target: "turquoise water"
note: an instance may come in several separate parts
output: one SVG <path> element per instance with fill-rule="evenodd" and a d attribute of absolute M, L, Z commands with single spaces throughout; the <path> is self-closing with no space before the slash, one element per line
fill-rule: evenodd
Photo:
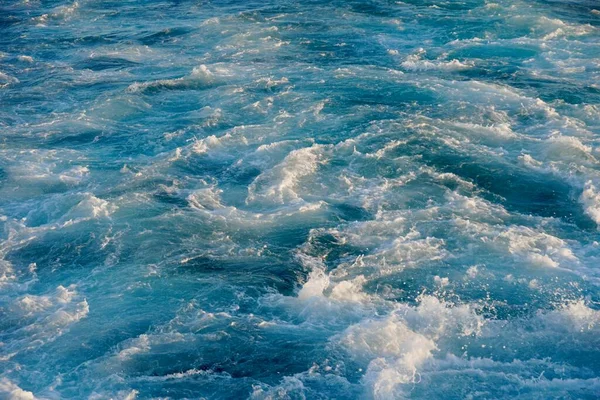
<path fill-rule="evenodd" d="M 600 3 L 589 0 L 224 1 L 22 1 L 4 0 L 0 10 L 0 399 L 43 399 L 592 399 L 600 397 Z"/>

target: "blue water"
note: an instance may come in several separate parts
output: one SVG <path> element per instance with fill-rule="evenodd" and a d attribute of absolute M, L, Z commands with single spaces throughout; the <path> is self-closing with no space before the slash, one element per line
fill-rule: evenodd
<path fill-rule="evenodd" d="M 0 8 L 0 398 L 5 399 L 592 399 L 600 397 L 600 5 L 596 0 L 356 0 L 264 1 L 2 0 Z"/>

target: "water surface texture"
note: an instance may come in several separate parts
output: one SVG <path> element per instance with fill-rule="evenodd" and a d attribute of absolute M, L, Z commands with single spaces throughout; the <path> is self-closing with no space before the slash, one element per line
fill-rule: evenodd
<path fill-rule="evenodd" d="M 590 0 L 386 0 L 136 1 L 131 0 L 23 1 L 0 1 L 0 397 L 4 399 L 543 399 L 592 399 L 600 397 L 600 3 Z"/>

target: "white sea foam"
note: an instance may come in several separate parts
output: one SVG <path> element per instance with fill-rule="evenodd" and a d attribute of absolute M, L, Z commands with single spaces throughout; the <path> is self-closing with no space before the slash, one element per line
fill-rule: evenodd
<path fill-rule="evenodd" d="M 435 343 L 430 339 L 409 329 L 400 321 L 392 317 L 382 321 L 376 321 L 370 320 L 351 327 L 343 334 L 340 343 L 356 357 L 369 360 L 366 372 L 362 379 L 369 393 L 373 398 L 382 399 L 393 398 L 403 393 L 398 387 L 403 384 L 419 382 L 417 372 L 422 363 L 432 356 L 432 351 L 436 349 Z"/>
<path fill-rule="evenodd" d="M 517 89 L 507 85 L 479 81 L 475 80 L 463 81 L 442 81 L 435 79 L 431 79 L 422 83 L 426 86 L 444 95 L 450 102 L 465 102 L 486 105 L 493 105 L 495 111 L 536 115 L 539 114 L 545 118 L 558 118 L 559 114 L 553 107 L 539 98 L 529 97 Z"/>
<path fill-rule="evenodd" d="M 0 395 L 4 398 L 8 400 L 35 400 L 36 398 L 32 392 L 24 390 L 14 383 L 7 378 L 0 378 Z"/>
<path fill-rule="evenodd" d="M 510 254 L 518 261 L 534 266 L 555 268 L 556 267 L 573 268 L 579 264 L 579 260 L 564 240 L 523 226 L 511 226 L 502 228 L 458 218 L 453 223 L 463 233 L 479 238 L 485 246 L 489 246 L 505 255 Z"/>
<path fill-rule="evenodd" d="M 30 63 L 33 63 L 34 61 L 33 57 L 25 55 L 20 55 L 17 57 L 19 61 Z"/>
<path fill-rule="evenodd" d="M 127 91 L 132 93 L 145 92 L 149 90 L 154 90 L 169 89 L 173 90 L 190 89 L 201 89 L 211 87 L 219 82 L 219 77 L 211 72 L 206 65 L 201 65 L 193 69 L 190 75 L 179 78 L 171 79 L 165 79 L 140 83 L 138 82 L 131 84 L 127 89 Z M 218 71 L 223 72 L 222 68 Z"/>
<path fill-rule="evenodd" d="M 90 219 L 107 218 L 118 208 L 113 204 L 106 200 L 98 198 L 91 194 L 87 193 L 79 203 L 69 210 L 69 212 L 60 220 L 64 223 L 71 223 L 85 221 Z"/>
<path fill-rule="evenodd" d="M 102 400 L 107 398 L 111 398 L 127 400 L 133 400 L 137 399 L 137 396 L 140 392 L 136 390 L 121 390 L 117 391 L 111 390 L 100 391 L 95 391 L 89 396 L 89 400 Z"/>
<path fill-rule="evenodd" d="M 192 151 L 197 154 L 206 154 L 210 150 L 223 145 L 225 143 L 230 142 L 234 142 L 235 139 L 233 137 L 230 133 L 228 133 L 221 137 L 216 137 L 215 135 L 211 135 L 205 138 L 197 140 L 193 143 L 192 147 Z M 244 140 L 243 136 L 238 139 Z"/>
<path fill-rule="evenodd" d="M 248 188 L 248 192 L 247 203 L 259 202 L 268 202 L 279 204 L 302 201 L 301 195 L 297 193 L 297 186 L 303 178 L 310 176 L 316 172 L 320 164 L 326 162 L 325 153 L 325 147 L 320 145 L 314 145 L 310 147 L 292 151 L 286 156 L 284 160 L 269 171 L 264 172 L 255 179 Z"/>
<path fill-rule="evenodd" d="M 187 199 L 191 206 L 197 209 L 202 210 L 211 210 L 222 209 L 226 207 L 221 203 L 220 193 L 223 191 L 210 186 L 209 188 L 199 189 L 195 191 L 187 197 Z"/>
<path fill-rule="evenodd" d="M 484 319 L 479 316 L 467 305 L 457 307 L 444 303 L 432 296 L 421 296 L 419 305 L 415 307 L 401 305 L 387 317 L 379 319 L 366 319 L 346 329 L 335 341 L 360 362 L 367 365 L 367 369 L 362 379 L 367 391 L 367 396 L 378 399 L 388 399 L 402 397 L 405 389 L 403 385 L 420 382 L 419 370 L 427 361 L 432 360 L 434 353 L 438 348 L 437 342 L 440 338 L 450 335 L 468 336 L 480 334 Z"/>
<path fill-rule="evenodd" d="M 10 313 L 20 319 L 20 325 L 17 333 L 26 334 L 26 338 L 10 342 L 8 350 L 15 353 L 31 350 L 53 341 L 68 331 L 71 326 L 87 316 L 89 312 L 89 306 L 85 298 L 77 293 L 75 284 L 68 287 L 58 286 L 54 292 L 44 295 L 25 295 L 15 300 L 10 307 Z"/>
<path fill-rule="evenodd" d="M 596 161 L 595 157 L 591 154 L 592 149 L 590 146 L 583 144 L 581 140 L 575 137 L 558 135 L 550 137 L 547 141 L 547 147 L 544 155 L 548 159 L 569 162 L 575 161 L 582 162 Z"/>
<path fill-rule="evenodd" d="M 9 75 L 1 71 L 0 72 L 0 88 L 2 88 L 7 86 L 13 84 L 19 83 L 19 80 L 15 77 Z"/>
<path fill-rule="evenodd" d="M 403 218 L 383 219 L 352 224 L 343 229 L 330 230 L 326 233 L 333 234 L 341 242 L 362 248 L 369 251 L 361 259 L 357 267 L 366 265 L 375 269 L 378 275 L 384 275 L 396 273 L 407 267 L 416 267 L 423 264 L 435 262 L 444 259 L 448 254 L 445 248 L 445 240 L 433 237 L 428 237 L 409 227 L 409 223 Z"/>
<path fill-rule="evenodd" d="M 121 344 L 121 349 L 115 356 L 115 360 L 113 361 L 120 363 L 128 360 L 140 354 L 148 353 L 153 346 L 158 346 L 170 343 L 181 342 L 185 340 L 185 336 L 178 333 L 172 333 L 174 334 L 151 335 L 143 334 L 136 338 Z"/>
<path fill-rule="evenodd" d="M 59 180 L 63 182 L 68 184 L 75 185 L 80 184 L 88 176 L 89 172 L 88 167 L 84 166 L 77 166 L 63 172 L 59 176 Z"/>
<path fill-rule="evenodd" d="M 284 377 L 282 383 L 274 387 L 265 387 L 256 385 L 253 389 L 250 399 L 255 400 L 272 400 L 282 398 L 297 398 L 302 399 L 306 398 L 304 385 L 301 380 L 295 377 Z"/>
<path fill-rule="evenodd" d="M 127 60 L 133 62 L 137 62 L 150 61 L 155 59 L 160 59 L 160 57 L 165 55 L 158 49 L 147 46 L 128 44 L 119 44 L 113 47 L 103 46 L 95 48 L 89 53 L 88 57 L 91 59 L 102 57 L 117 58 Z"/>
<path fill-rule="evenodd" d="M 59 21 L 57 22 L 67 21 L 74 16 L 75 16 L 80 6 L 79 2 L 75 1 L 69 5 L 65 5 L 59 6 L 55 8 L 49 13 L 43 14 L 40 16 L 31 19 L 38 26 L 46 26 L 50 22 Z"/>
<path fill-rule="evenodd" d="M 323 296 L 325 289 L 329 288 L 330 280 L 328 275 L 325 271 L 325 268 L 321 261 L 315 258 L 303 257 L 304 264 L 311 268 L 307 281 L 303 285 L 298 294 L 298 298 L 301 300 L 305 300 L 311 298 Z"/>
<path fill-rule="evenodd" d="M 419 48 L 416 53 L 408 56 L 401 64 L 401 65 L 405 70 L 414 71 L 443 70 L 444 71 L 455 71 L 469 69 L 473 67 L 473 63 L 471 61 L 463 62 L 455 59 L 447 61 L 438 59 L 439 60 L 431 60 L 423 59 L 423 57 L 426 53 L 426 49 Z"/>
<path fill-rule="evenodd" d="M 585 213 L 600 227 L 600 193 L 595 186 L 592 181 L 586 181 L 584 189 L 580 197 L 580 201 L 584 207 Z"/>
<path fill-rule="evenodd" d="M 593 309 L 581 299 L 577 301 L 567 303 L 557 310 L 540 316 L 539 317 L 544 323 L 574 332 L 600 332 L 600 311 Z"/>
<path fill-rule="evenodd" d="M 320 301 L 325 299 L 340 303 L 348 303 L 367 304 L 372 298 L 363 291 L 363 285 L 368 281 L 365 277 L 360 275 L 352 279 L 344 280 L 332 280 L 330 273 L 325 272 L 325 267 L 320 259 L 304 255 L 300 252 L 299 257 L 302 262 L 310 271 L 308 278 L 298 293 L 298 300 L 305 301 L 315 300 Z"/>
<path fill-rule="evenodd" d="M 427 71 L 432 70 L 453 71 L 457 71 L 469 69 L 473 67 L 473 64 L 468 62 L 462 62 L 458 60 L 454 59 L 449 61 L 444 61 L 436 60 L 432 61 L 428 60 L 423 60 L 419 58 L 415 57 L 409 56 L 406 61 L 402 62 L 401 65 L 404 69 L 411 71 Z"/>
<path fill-rule="evenodd" d="M 379 358 L 406 358 L 413 369 L 425 359 L 431 356 L 430 352 L 436 348 L 435 343 L 430 339 L 409 329 L 397 316 L 393 315 L 381 320 L 367 320 L 350 327 L 344 332 L 339 340 L 340 344 L 345 347 L 351 352 L 352 356 L 367 362 Z"/>
<path fill-rule="evenodd" d="M 558 19 L 554 19 L 543 16 L 538 19 L 538 27 L 546 31 L 553 29 L 553 30 L 542 37 L 543 40 L 550 40 L 563 37 L 581 36 L 588 35 L 594 32 L 595 28 L 591 25 L 587 24 L 570 24 Z"/>

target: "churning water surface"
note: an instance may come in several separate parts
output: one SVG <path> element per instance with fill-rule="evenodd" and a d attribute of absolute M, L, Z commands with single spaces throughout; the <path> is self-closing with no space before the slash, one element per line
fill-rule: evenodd
<path fill-rule="evenodd" d="M 593 0 L 345 0 L 181 1 L 88 0 L 72 1 L 2 0 L 0 8 L 0 399 L 401 399 L 591 399 L 600 397 L 600 5 Z"/>

